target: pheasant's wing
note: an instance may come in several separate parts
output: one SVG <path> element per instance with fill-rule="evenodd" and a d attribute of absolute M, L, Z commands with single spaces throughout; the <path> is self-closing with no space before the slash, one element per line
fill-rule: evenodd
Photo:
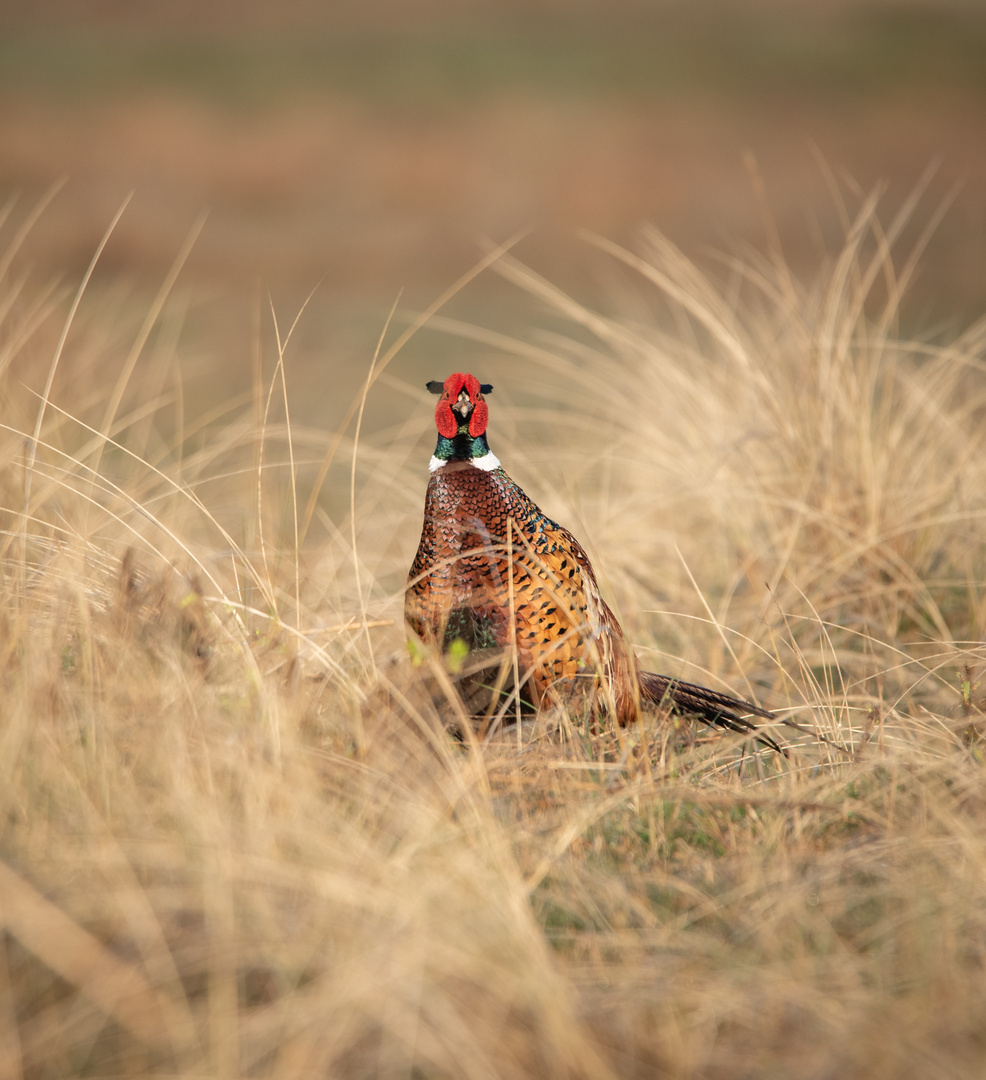
<path fill-rule="evenodd" d="M 621 725 L 631 721 L 636 717 L 635 662 L 616 618 L 600 596 L 594 574 L 584 549 L 568 530 L 545 518 L 531 533 L 522 535 L 515 554 L 515 582 L 523 605 L 518 612 L 519 646 L 528 651 L 539 680 L 546 689 L 550 684 L 583 680 L 597 686 Z"/>

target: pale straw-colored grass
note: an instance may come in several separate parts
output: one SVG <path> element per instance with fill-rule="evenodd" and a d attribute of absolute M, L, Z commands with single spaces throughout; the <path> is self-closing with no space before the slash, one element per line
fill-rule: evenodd
<path fill-rule="evenodd" d="M 655 716 L 628 732 L 595 731 L 578 717 L 552 716 L 481 745 L 449 739 L 438 721 L 443 677 L 402 650 L 401 589 L 418 528 L 430 428 L 429 397 L 398 377 L 400 352 L 383 344 L 346 424 L 398 391 L 407 419 L 360 437 L 291 424 L 290 317 L 250 399 L 188 416 L 175 361 L 182 337 L 157 329 L 178 299 L 160 294 L 150 318 L 100 294 L 46 288 L 21 271 L 22 251 L 0 262 L 0 924 L 0 1076 L 337 1077 L 977 1077 L 986 1061 L 986 789 L 981 738 L 986 511 L 984 325 L 945 340 L 910 341 L 898 326 L 911 259 L 893 254 L 901 222 L 881 229 L 873 199 L 848 216 L 845 248 L 808 284 L 793 280 L 779 256 L 726 261 L 721 277 L 707 276 L 652 231 L 633 254 L 596 241 L 625 274 L 607 312 L 590 311 L 499 251 L 488 258 L 548 307 L 551 333 L 507 334 L 460 327 L 433 310 L 429 326 L 473 338 L 462 366 L 493 382 L 491 440 L 511 474 L 590 546 L 602 580 L 648 666 L 756 697 L 800 728 L 771 728 L 791 746 L 786 758 Z"/>

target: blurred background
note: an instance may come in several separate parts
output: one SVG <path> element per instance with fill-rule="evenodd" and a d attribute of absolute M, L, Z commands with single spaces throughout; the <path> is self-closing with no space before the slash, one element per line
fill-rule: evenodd
<path fill-rule="evenodd" d="M 221 357 L 223 387 L 248 381 L 258 338 L 271 343 L 268 295 L 284 328 L 314 290 L 293 342 L 293 384 L 302 411 L 330 423 L 363 377 L 388 311 L 399 295 L 401 312 L 421 310 L 474 263 L 488 244 L 528 230 L 514 251 L 523 261 L 585 302 L 603 304 L 619 288 L 607 260 L 578 237 L 582 229 L 632 247 L 642 222 L 650 222 L 701 263 L 715 266 L 714 252 L 780 244 L 793 269 L 813 274 L 827 251 L 838 250 L 849 214 L 876 185 L 884 185 L 881 218 L 888 222 L 931 169 L 930 180 L 905 236 L 905 251 L 945 204 L 905 310 L 911 333 L 933 335 L 976 318 L 986 306 L 986 7 L 980 0 L 845 0 L 768 2 L 716 0 L 417 0 L 172 1 L 163 6 L 110 0 L 5 0 L 0 19 L 0 201 L 17 198 L 0 238 L 9 241 L 54 183 L 66 179 L 36 223 L 24 251 L 35 275 L 77 283 L 110 220 L 130 190 L 135 191 L 98 267 L 94 284 L 143 312 L 203 213 L 208 214 L 175 291 L 186 305 L 181 334 L 192 356 Z M 448 314 L 523 337 L 533 301 L 488 271 L 452 300 Z M 472 346 L 426 331 L 391 369 L 402 378 L 443 377 Z"/>

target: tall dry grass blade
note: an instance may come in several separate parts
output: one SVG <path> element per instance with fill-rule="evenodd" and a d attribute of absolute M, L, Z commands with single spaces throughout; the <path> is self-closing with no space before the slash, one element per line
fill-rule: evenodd
<path fill-rule="evenodd" d="M 0 379 L 4 375 L 17 356 L 25 350 L 32 337 L 55 311 L 62 296 L 55 281 L 42 288 L 30 301 L 15 325 L 5 328 L 8 334 L 2 344 L 0 355 Z M 7 323 L 9 314 L 28 282 L 28 276 L 25 272 L 17 281 L 9 283 L 0 304 L 0 324 Z"/>
<path fill-rule="evenodd" d="M 133 196 L 131 191 L 124 199 L 103 235 L 92 257 L 75 295 L 50 364 L 44 388 L 40 396 L 40 401 L 29 452 L 25 496 L 25 512 L 29 506 L 30 479 L 36 454 L 36 445 L 40 435 L 54 380 L 67 338 L 83 296 L 100 257 L 114 230 Z"/>
<path fill-rule="evenodd" d="M 287 433 L 290 486 L 292 504 L 294 579 L 296 621 L 300 621 L 301 612 L 300 589 L 300 540 L 298 516 L 297 477 L 294 454 L 284 359 L 286 350 L 303 314 L 319 286 L 315 284 L 296 314 L 283 341 L 272 299 L 268 295 L 268 301 L 274 328 L 278 357 L 266 399 L 260 430 L 260 443 L 258 449 L 257 496 L 258 506 L 258 532 L 265 575 L 269 580 L 270 572 L 263 530 L 262 469 L 266 430 L 275 386 L 280 380 Z M 278 617 L 272 589 L 271 592 L 272 611 Z"/>
<path fill-rule="evenodd" d="M 780 293 L 786 303 L 793 307 L 797 301 L 797 291 L 788 262 L 785 258 L 781 236 L 767 196 L 765 181 L 755 154 L 748 150 L 743 152 L 743 163 L 752 185 L 761 221 L 761 226 L 766 237 L 768 253 L 779 283 Z"/>
<path fill-rule="evenodd" d="M 74 988 L 89 998 L 110 1018 L 114 1019 L 143 1043 L 159 1051 L 172 1051 L 172 1031 L 168 1023 L 168 1007 L 165 1001 L 134 967 L 114 957 L 100 941 L 70 918 L 6 865 L 0 861 L 0 920 L 7 931 Z"/>
<path fill-rule="evenodd" d="M 6 949 L 0 949 L 0 1077 L 4 1080 L 23 1080 L 23 1049 L 16 1014 L 17 1001 L 15 997 L 6 956 Z M 0 921 L 2 921 L 2 909 L 0 909 Z"/>
<path fill-rule="evenodd" d="M 62 176 L 51 184 L 38 200 L 0 257 L 0 282 L 4 278 L 17 255 L 35 225 L 54 198 L 61 189 L 67 183 L 68 177 Z M 7 215 L 8 209 L 12 209 L 13 201 L 13 195 L 5 206 L 4 219 Z"/>
<path fill-rule="evenodd" d="M 361 620 L 365 628 L 365 637 L 370 664 L 373 664 L 373 646 L 369 631 L 366 599 L 362 588 L 357 540 L 356 511 L 356 474 L 360 435 L 365 406 L 369 391 L 374 381 L 374 371 L 384 341 L 400 299 L 400 293 L 398 293 L 385 320 L 370 363 L 360 400 L 356 418 L 350 469 L 350 536 L 355 589 L 361 614 Z"/>
<path fill-rule="evenodd" d="M 103 432 L 108 433 L 112 427 L 124 394 L 148 339 L 159 318 L 173 287 L 205 224 L 208 214 L 202 213 L 195 221 L 170 268 L 147 313 L 124 363 L 106 407 L 101 426 Z M 98 472 L 102 448 L 97 451 L 93 469 Z"/>

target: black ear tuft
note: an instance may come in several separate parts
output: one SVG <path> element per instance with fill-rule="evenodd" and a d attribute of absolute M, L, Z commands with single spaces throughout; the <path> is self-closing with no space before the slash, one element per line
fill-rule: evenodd
<path fill-rule="evenodd" d="M 485 395 L 490 393 L 493 389 L 493 384 L 481 384 L 480 389 L 481 393 Z"/>
<path fill-rule="evenodd" d="M 425 384 L 429 392 L 439 395 L 443 393 L 444 386 L 443 382 L 436 380 L 432 380 Z"/>

